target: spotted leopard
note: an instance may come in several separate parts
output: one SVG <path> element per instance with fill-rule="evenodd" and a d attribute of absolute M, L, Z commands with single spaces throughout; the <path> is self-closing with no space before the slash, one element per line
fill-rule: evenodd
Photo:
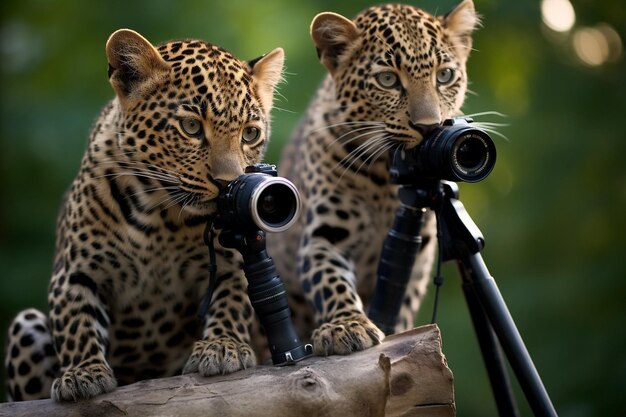
<path fill-rule="evenodd" d="M 274 242 L 271 248 L 290 293 L 294 318 L 304 338 L 311 329 L 314 351 L 318 354 L 346 354 L 367 348 L 382 341 L 385 334 L 366 317 L 366 309 L 374 291 L 377 267 L 383 240 L 390 227 L 399 204 L 396 185 L 390 183 L 388 168 L 388 150 L 400 147 L 412 147 L 420 143 L 424 135 L 444 120 L 459 113 L 467 87 L 466 62 L 472 46 L 471 35 L 478 21 L 472 1 L 464 0 L 448 14 L 437 17 L 410 5 L 386 4 L 365 9 L 353 21 L 334 13 L 321 13 L 312 20 L 311 35 L 321 62 L 328 72 L 311 103 L 305 116 L 283 152 L 280 173 L 295 182 L 302 194 L 303 212 L 299 223 L 288 231 L 285 238 Z M 415 264 L 396 331 L 411 327 L 428 283 L 436 247 L 436 226 L 434 216 L 429 211 L 423 233 L 423 246 Z M 298 263 L 289 262 L 297 257 Z"/>
<path fill-rule="evenodd" d="M 149 378 L 196 372 L 207 375 L 233 372 L 256 364 L 256 357 L 250 345 L 253 316 L 239 255 L 216 244 L 218 276 L 211 307 L 203 323 L 196 318 L 199 302 L 208 285 L 208 254 L 202 239 L 203 228 L 215 211 L 214 198 L 226 183 L 243 173 L 246 166 L 260 162 L 268 143 L 270 113 L 274 89 L 281 78 L 284 56 L 280 47 L 256 60 L 244 62 L 220 47 L 198 40 L 173 41 L 155 47 L 135 31 L 123 29 L 112 34 L 106 45 L 110 81 L 117 96 L 102 110 L 94 126 L 80 169 L 67 195 L 58 221 L 54 268 L 49 288 L 49 314 L 30 309 L 19 313 L 10 326 L 6 362 L 9 398 L 19 400 L 51 397 L 58 401 L 86 398 L 113 390 L 118 385 Z"/>

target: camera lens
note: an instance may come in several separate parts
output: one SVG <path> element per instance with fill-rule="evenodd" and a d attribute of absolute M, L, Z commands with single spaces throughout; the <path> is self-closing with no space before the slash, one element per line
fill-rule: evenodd
<path fill-rule="evenodd" d="M 458 129 L 454 134 L 450 136 L 451 149 L 449 159 L 453 176 L 462 181 L 469 182 L 478 182 L 485 178 L 491 171 L 495 163 L 495 147 L 492 141 L 484 131 L 472 128 Z"/>
<path fill-rule="evenodd" d="M 260 204 L 261 211 L 267 214 L 268 215 L 275 213 L 277 209 L 274 195 L 265 193 L 260 198 L 261 201 Z"/>
<path fill-rule="evenodd" d="M 249 229 L 259 229 L 269 232 L 280 232 L 289 228 L 297 220 L 300 210 L 300 197 L 295 185 L 283 177 L 277 177 L 259 172 L 252 172 L 243 174 L 231 182 L 228 187 L 222 190 L 218 198 L 218 211 L 222 227 L 243 227 Z"/>
<path fill-rule="evenodd" d="M 298 206 L 298 202 L 296 200 L 292 189 L 281 182 L 268 185 L 262 190 L 258 197 L 256 208 L 256 213 L 258 213 L 258 218 L 271 229 L 281 228 L 295 217 L 295 212 Z"/>
<path fill-rule="evenodd" d="M 467 171 L 472 171 L 480 167 L 484 163 L 486 156 L 484 149 L 485 149 L 484 142 L 478 138 L 472 137 L 468 137 L 456 144 L 456 148 L 454 153 L 456 161 L 460 167 Z"/>
<path fill-rule="evenodd" d="M 300 201 L 298 192 L 293 183 L 281 177 L 271 177 L 263 175 L 263 182 L 259 183 L 252 192 L 250 199 L 250 212 L 253 222 L 262 229 L 269 232 L 278 232 L 286 230 L 296 221 L 300 208 Z"/>

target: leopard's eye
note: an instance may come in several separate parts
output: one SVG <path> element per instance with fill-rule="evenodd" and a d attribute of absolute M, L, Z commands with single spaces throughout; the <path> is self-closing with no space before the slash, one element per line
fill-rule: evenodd
<path fill-rule="evenodd" d="M 440 69 L 437 73 L 436 77 L 438 85 L 446 85 L 451 83 L 454 79 L 454 70 L 450 68 L 443 68 L 445 69 Z"/>
<path fill-rule="evenodd" d="M 242 135 L 242 139 L 244 143 L 251 143 L 255 141 L 259 138 L 260 134 L 260 130 L 258 128 L 249 126 L 249 127 L 244 128 Z"/>
<path fill-rule="evenodd" d="M 385 71 L 387 72 L 382 72 L 376 75 L 376 79 L 380 86 L 384 88 L 388 89 L 396 87 L 399 83 L 399 79 L 396 73 L 389 71 Z"/>
<path fill-rule="evenodd" d="M 194 118 L 185 118 L 180 121 L 180 125 L 183 131 L 190 136 L 199 136 L 202 131 L 202 126 L 200 121 Z"/>

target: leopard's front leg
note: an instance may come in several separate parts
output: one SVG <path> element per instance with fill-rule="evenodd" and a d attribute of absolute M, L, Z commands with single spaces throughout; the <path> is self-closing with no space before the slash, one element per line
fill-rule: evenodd
<path fill-rule="evenodd" d="M 312 234 L 304 237 L 305 244 L 301 245 L 299 269 L 301 282 L 305 296 L 314 308 L 314 318 L 318 326 L 312 335 L 314 353 L 318 355 L 347 354 L 366 349 L 381 342 L 384 338 L 384 334 L 365 314 L 363 304 L 357 292 L 354 264 L 330 237 Z"/>
<path fill-rule="evenodd" d="M 242 268 L 241 256 L 234 251 L 222 248 L 216 248 L 218 259 L 218 276 L 208 314 L 204 321 L 203 339 L 194 343 L 191 355 L 183 369 L 183 374 L 198 372 L 204 376 L 230 373 L 256 365 L 256 358 L 251 347 L 250 329 L 253 319 L 253 310 L 246 291 L 247 285 Z"/>
<path fill-rule="evenodd" d="M 106 353 L 108 345 L 108 335 L 109 317 L 97 284 L 88 274 L 78 271 L 72 273 L 62 272 L 52 278 L 49 297 L 51 328 L 54 346 L 61 364 L 61 376 L 53 381 L 51 392 L 51 398 L 57 401 L 74 401 L 112 391 L 117 385 L 113 372 L 106 360 Z"/>

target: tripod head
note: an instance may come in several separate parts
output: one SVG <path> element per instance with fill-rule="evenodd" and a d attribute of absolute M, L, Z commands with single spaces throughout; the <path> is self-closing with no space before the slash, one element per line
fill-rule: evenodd
<path fill-rule="evenodd" d="M 403 206 L 424 209 L 432 209 L 436 214 L 439 225 L 438 236 L 440 243 L 442 261 L 457 259 L 460 255 L 477 253 L 483 249 L 485 242 L 482 233 L 468 213 L 459 198 L 459 187 L 457 183 L 444 180 L 422 180 L 413 185 L 404 185 L 399 190 L 399 198 Z"/>

